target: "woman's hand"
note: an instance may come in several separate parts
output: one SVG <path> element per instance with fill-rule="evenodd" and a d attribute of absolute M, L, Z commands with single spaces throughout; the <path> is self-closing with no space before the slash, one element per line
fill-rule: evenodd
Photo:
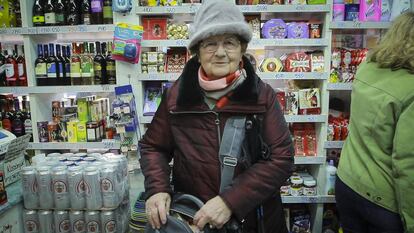
<path fill-rule="evenodd" d="M 170 194 L 161 192 L 162 193 L 157 193 L 151 196 L 146 202 L 146 212 L 148 220 L 151 226 L 155 229 L 160 229 L 162 222 L 162 224 L 166 224 L 167 220 L 167 215 L 169 212 L 171 200 L 171 198 Z"/>
<path fill-rule="evenodd" d="M 197 229 L 202 230 L 207 223 L 210 223 L 210 227 L 214 227 L 220 230 L 226 222 L 228 222 L 232 214 L 232 212 L 227 205 L 220 196 L 216 196 L 207 202 L 196 214 L 194 218 L 194 224 L 199 228 Z"/>

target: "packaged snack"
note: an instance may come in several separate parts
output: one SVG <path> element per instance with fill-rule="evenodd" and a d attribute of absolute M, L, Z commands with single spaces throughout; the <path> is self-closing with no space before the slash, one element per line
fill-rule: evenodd
<path fill-rule="evenodd" d="M 361 0 L 360 2 L 359 17 L 359 21 L 366 21 L 375 22 L 380 21 L 381 17 L 381 5 L 380 0 Z"/>
<path fill-rule="evenodd" d="M 313 88 L 309 89 L 305 89 L 299 90 L 299 108 L 301 109 L 320 108 L 320 92 L 319 88 Z"/>
<path fill-rule="evenodd" d="M 345 17 L 345 4 L 334 4 L 333 9 L 333 21 L 344 21 Z"/>
<path fill-rule="evenodd" d="M 167 73 L 181 73 L 183 70 L 187 61 L 187 52 L 185 48 L 178 48 L 174 49 L 169 49 L 167 53 L 166 70 Z"/>
<path fill-rule="evenodd" d="M 388 22 L 390 20 L 391 12 L 391 7 L 390 0 L 381 0 L 381 21 L 384 22 Z"/>
<path fill-rule="evenodd" d="M 321 5 L 326 4 L 326 0 L 307 0 L 307 4 L 312 5 Z"/>
<path fill-rule="evenodd" d="M 285 63 L 285 70 L 288 72 L 310 72 L 311 70 L 311 60 L 310 56 L 305 53 L 301 52 L 296 52 L 298 53 L 293 53 L 287 56 Z"/>
<path fill-rule="evenodd" d="M 283 65 L 279 58 L 265 58 L 260 65 L 260 70 L 263 72 L 279 72 L 283 70 Z"/>
<path fill-rule="evenodd" d="M 358 21 L 359 17 L 359 4 L 346 4 L 345 7 L 345 21 Z"/>
<path fill-rule="evenodd" d="M 280 105 L 282 112 L 285 112 L 286 100 L 285 92 L 283 91 L 278 91 L 277 93 L 276 91 L 276 96 Z"/>
<path fill-rule="evenodd" d="M 311 72 L 324 72 L 325 62 L 324 58 L 323 53 L 312 53 L 311 56 Z"/>
<path fill-rule="evenodd" d="M 286 103 L 285 114 L 288 115 L 297 115 L 298 113 L 299 103 L 299 99 L 298 92 L 287 92 L 286 95 Z"/>
<path fill-rule="evenodd" d="M 137 26 L 124 23 L 119 23 L 115 28 L 113 43 L 113 49 L 112 58 L 115 60 L 128 62 L 133 63 L 138 63 L 140 56 L 139 56 L 141 48 L 141 41 L 143 32 L 143 28 L 141 26 Z"/>
<path fill-rule="evenodd" d="M 390 20 L 392 21 L 397 17 L 405 12 L 410 11 L 411 7 L 411 3 L 412 4 L 410 0 L 393 0 L 391 9 L 391 13 Z"/>
<path fill-rule="evenodd" d="M 140 6 L 158 6 L 158 0 L 140 0 L 139 3 L 140 1 Z"/>
<path fill-rule="evenodd" d="M 186 39 L 188 39 L 189 34 L 188 33 L 188 28 L 187 24 L 183 23 L 169 23 L 167 29 L 167 38 L 171 40 Z"/>
<path fill-rule="evenodd" d="M 145 89 L 144 103 L 143 110 L 143 115 L 146 116 L 154 115 L 161 101 L 162 92 L 161 91 L 161 87 L 149 86 L 148 85 Z"/>
<path fill-rule="evenodd" d="M 143 39 L 146 40 L 166 40 L 167 38 L 167 18 L 149 18 L 147 17 L 142 19 L 142 23 L 144 31 L 143 35 Z"/>
<path fill-rule="evenodd" d="M 161 0 L 160 2 L 162 6 L 176 6 L 178 1 L 176 0 Z"/>
<path fill-rule="evenodd" d="M 282 39 L 286 38 L 287 34 L 287 26 L 285 22 L 281 19 L 271 19 L 264 23 L 264 24 L 262 28 L 262 34 L 263 38 L 270 39 Z"/>
<path fill-rule="evenodd" d="M 287 27 L 288 33 L 287 37 L 291 39 L 300 39 L 309 38 L 309 28 L 307 23 L 299 23 L 291 22 L 293 23 L 289 23 Z"/>
<path fill-rule="evenodd" d="M 261 24 L 260 15 L 246 15 L 245 18 L 246 21 L 249 25 L 251 29 L 253 38 L 256 39 L 260 39 L 260 32 Z"/>
<path fill-rule="evenodd" d="M 310 23 L 309 26 L 309 37 L 313 39 L 318 39 L 322 37 L 322 24 L 318 23 Z"/>

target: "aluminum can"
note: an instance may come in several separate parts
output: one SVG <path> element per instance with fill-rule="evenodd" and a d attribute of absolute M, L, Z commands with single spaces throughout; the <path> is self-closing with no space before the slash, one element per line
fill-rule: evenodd
<path fill-rule="evenodd" d="M 102 197 L 100 183 L 100 173 L 97 167 L 93 166 L 92 166 L 84 168 L 84 173 L 85 192 L 86 204 L 86 208 L 90 210 L 97 210 L 101 208 L 102 208 Z"/>
<path fill-rule="evenodd" d="M 117 231 L 117 227 L 116 216 L 114 211 L 101 211 L 101 225 L 102 233 L 116 233 Z"/>
<path fill-rule="evenodd" d="M 82 211 L 74 210 L 76 211 L 70 211 L 69 215 L 71 226 L 71 232 L 74 233 L 86 233 L 85 224 L 84 212 Z"/>
<path fill-rule="evenodd" d="M 39 223 L 40 227 L 40 233 L 49 233 L 54 232 L 54 231 L 53 212 L 49 210 L 42 210 L 38 212 Z"/>
<path fill-rule="evenodd" d="M 100 172 L 101 178 L 101 188 L 103 204 L 103 207 L 108 208 L 115 208 L 118 206 L 119 202 L 119 191 L 117 183 L 116 168 L 116 164 L 108 164 L 103 167 Z"/>
<path fill-rule="evenodd" d="M 24 232 L 27 233 L 39 233 L 39 221 L 37 213 L 37 211 L 33 210 L 23 210 L 23 216 Z"/>
<path fill-rule="evenodd" d="M 87 153 L 81 152 L 79 152 L 73 155 L 83 158 L 87 157 Z"/>
<path fill-rule="evenodd" d="M 59 157 L 63 155 L 60 153 L 50 153 L 46 155 L 48 156 L 46 157 L 50 158 Z"/>
<path fill-rule="evenodd" d="M 67 174 L 67 168 L 64 166 L 59 166 L 52 169 L 52 173 L 53 195 L 54 205 L 56 209 L 66 209 L 70 207 L 70 201 L 68 189 Z"/>
<path fill-rule="evenodd" d="M 83 178 L 83 168 L 78 166 L 71 166 L 73 167 L 68 167 L 68 179 L 69 193 L 71 208 L 74 209 L 79 210 L 85 208 L 86 204 L 85 199 L 85 186 Z"/>
<path fill-rule="evenodd" d="M 68 211 L 54 211 L 54 220 L 55 232 L 58 233 L 71 233 L 71 226 L 70 222 L 69 215 Z"/>
<path fill-rule="evenodd" d="M 47 166 L 41 166 L 37 168 L 37 177 L 36 175 L 38 185 L 39 203 L 40 208 L 43 209 L 52 209 L 53 207 L 53 197 L 52 186 L 51 167 Z"/>
<path fill-rule="evenodd" d="M 67 157 L 67 160 L 70 161 L 75 162 L 79 162 L 83 160 L 81 157 L 75 156 L 70 156 L 72 157 Z"/>
<path fill-rule="evenodd" d="M 100 227 L 101 227 L 100 218 L 100 212 L 98 211 L 87 211 L 86 210 L 85 215 L 86 233 L 99 233 L 101 232 Z"/>
<path fill-rule="evenodd" d="M 38 188 L 36 180 L 36 171 L 33 166 L 29 166 L 27 167 L 23 167 L 22 170 L 21 175 L 22 179 L 23 191 L 24 205 L 26 209 L 34 209 L 38 208 L 39 204 L 38 192 Z"/>
<path fill-rule="evenodd" d="M 93 162 L 98 161 L 95 159 L 97 158 L 91 157 L 87 156 L 89 157 L 85 157 L 84 156 L 83 161 L 89 162 Z"/>
<path fill-rule="evenodd" d="M 82 161 L 74 163 L 78 166 L 82 167 L 86 167 L 90 165 L 90 163 L 85 161 Z"/>
<path fill-rule="evenodd" d="M 69 153 L 71 152 L 67 153 L 63 153 L 62 155 L 68 158 L 74 156 L 74 153 Z"/>

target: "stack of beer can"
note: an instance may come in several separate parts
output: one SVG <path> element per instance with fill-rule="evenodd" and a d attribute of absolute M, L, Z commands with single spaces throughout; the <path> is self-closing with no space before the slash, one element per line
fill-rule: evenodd
<path fill-rule="evenodd" d="M 90 154 L 82 153 L 68 153 L 64 154 L 54 153 L 48 155 L 41 165 L 25 167 L 22 170 L 23 196 L 25 209 L 23 213 L 24 228 L 26 233 L 38 232 L 43 233 L 90 233 L 94 232 L 111 233 L 126 233 L 128 226 L 128 219 L 130 215 L 128 174 L 126 157 L 122 155 L 94 153 Z"/>

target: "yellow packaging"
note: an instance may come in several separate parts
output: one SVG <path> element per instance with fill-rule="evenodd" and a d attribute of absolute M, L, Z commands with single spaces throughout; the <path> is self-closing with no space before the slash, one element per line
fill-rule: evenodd
<path fill-rule="evenodd" d="M 78 115 L 78 119 L 81 121 L 85 121 L 85 122 L 89 120 L 89 111 L 88 102 L 86 98 L 79 98 L 77 101 L 77 105 L 78 109 L 77 111 Z"/>
<path fill-rule="evenodd" d="M 86 123 L 85 121 L 80 121 L 78 122 L 77 123 L 77 142 L 87 142 L 87 138 Z"/>
<path fill-rule="evenodd" d="M 67 121 L 67 126 L 68 142 L 72 143 L 76 143 L 78 140 L 77 135 L 78 121 L 69 121 L 68 123 Z"/>
<path fill-rule="evenodd" d="M 100 121 L 102 118 L 101 104 L 99 100 L 95 100 L 90 103 L 90 115 L 91 121 Z"/>

